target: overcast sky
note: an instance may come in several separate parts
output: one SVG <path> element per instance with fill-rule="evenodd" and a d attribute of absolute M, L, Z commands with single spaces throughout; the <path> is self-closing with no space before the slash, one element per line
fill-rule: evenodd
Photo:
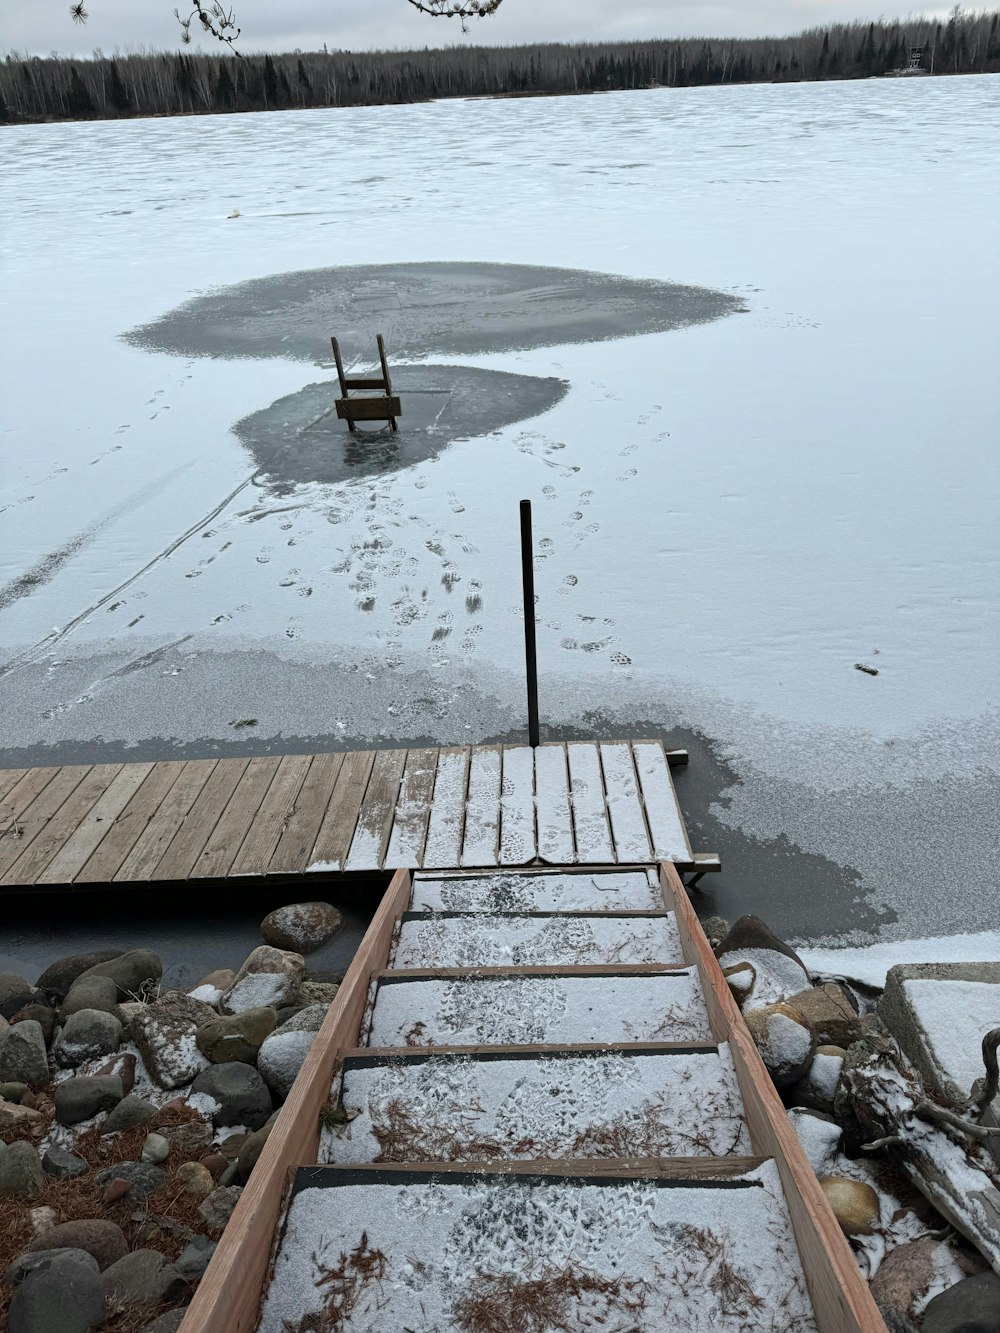
<path fill-rule="evenodd" d="M 744 0 L 715 3 L 710 0 L 504 0 L 497 15 L 470 23 L 466 36 L 456 20 L 434 19 L 419 14 L 406 0 L 230 0 L 243 30 L 240 46 L 245 51 L 315 50 L 323 47 L 361 49 L 471 43 L 500 44 L 554 40 L 589 41 L 658 37 L 783 35 L 824 23 L 860 19 L 904 17 L 913 12 L 946 13 L 940 8 L 876 0 Z M 176 3 L 186 13 L 184 0 L 85 0 L 90 19 L 82 27 L 71 22 L 68 0 L 6 1 L 0 21 L 0 49 L 46 54 L 51 51 L 86 56 L 98 48 L 109 54 L 117 49 L 176 49 L 179 44 L 179 27 L 172 13 Z M 218 49 L 217 43 L 198 37 L 197 49 Z"/>

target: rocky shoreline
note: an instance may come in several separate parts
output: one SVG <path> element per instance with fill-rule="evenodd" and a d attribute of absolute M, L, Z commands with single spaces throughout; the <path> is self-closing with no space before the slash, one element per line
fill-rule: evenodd
<path fill-rule="evenodd" d="M 187 990 L 161 989 L 162 962 L 150 949 L 75 955 L 52 963 L 33 986 L 16 974 L 0 974 L 0 1324 L 17 1333 L 174 1333 L 338 988 L 339 978 L 308 971 L 304 956 L 341 929 L 340 913 L 328 902 L 279 907 L 260 923 L 265 944 L 253 950 L 237 971 L 215 971 Z"/>

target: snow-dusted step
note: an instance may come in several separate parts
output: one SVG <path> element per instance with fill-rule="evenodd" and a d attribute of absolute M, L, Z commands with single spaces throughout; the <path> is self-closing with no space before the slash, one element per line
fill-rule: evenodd
<path fill-rule="evenodd" d="M 388 962 L 391 968 L 440 968 L 502 966 L 549 966 L 663 963 L 683 963 L 681 945 L 672 914 L 605 916 L 542 914 L 524 915 L 458 914 L 407 914 L 403 916 L 399 937 Z"/>
<path fill-rule="evenodd" d="M 433 1179 L 404 1168 L 304 1168 L 299 1171 L 259 1328 L 262 1333 L 285 1333 L 289 1329 L 330 1327 L 342 1333 L 396 1333 L 415 1328 L 470 1333 L 480 1329 L 600 1329 L 649 1333 L 772 1333 L 776 1329 L 810 1333 L 816 1326 L 775 1165 L 768 1161 L 738 1175 L 712 1181 L 589 1175 L 557 1176 L 436 1173 Z M 544 1312 L 529 1323 L 528 1310 Z"/>
<path fill-rule="evenodd" d="M 654 911 L 663 909 L 663 898 L 654 869 L 640 869 L 627 871 L 600 871 L 573 873 L 534 873 L 510 871 L 481 875 L 430 876 L 418 874 L 414 876 L 412 911 L 494 912 L 569 911 Z"/>
<path fill-rule="evenodd" d="M 532 1052 L 498 1054 L 438 1055 L 422 1051 L 388 1057 L 348 1056 L 339 1083 L 340 1104 L 349 1120 L 335 1129 L 325 1131 L 319 1160 L 330 1163 L 566 1159 L 751 1155 L 752 1150 L 742 1110 L 742 1102 L 727 1045 L 715 1050 L 666 1052 L 628 1049 L 594 1053 Z"/>
<path fill-rule="evenodd" d="M 609 1044 L 640 1041 L 712 1041 L 707 1012 L 696 972 L 683 970 L 659 973 L 616 973 L 601 975 L 522 975 L 408 980 L 405 975 L 383 975 L 376 991 L 374 1006 L 362 1040 L 367 1046 L 502 1045 L 599 1042 Z"/>

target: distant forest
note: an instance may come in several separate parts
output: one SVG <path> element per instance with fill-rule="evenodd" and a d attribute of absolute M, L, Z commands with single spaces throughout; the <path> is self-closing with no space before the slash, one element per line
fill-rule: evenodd
<path fill-rule="evenodd" d="M 415 102 L 451 97 L 554 95 L 657 87 L 866 78 L 890 74 L 914 63 L 929 74 L 1000 72 L 1000 12 L 976 14 L 955 10 L 945 24 L 931 20 L 843 25 L 813 29 L 793 37 L 710 41 L 697 39 L 604 44 L 557 44 L 352 53 L 343 51 L 215 57 L 203 54 L 143 53 L 79 60 L 8 55 L 0 65 L 0 121 L 12 122 L 231 112 Z"/>

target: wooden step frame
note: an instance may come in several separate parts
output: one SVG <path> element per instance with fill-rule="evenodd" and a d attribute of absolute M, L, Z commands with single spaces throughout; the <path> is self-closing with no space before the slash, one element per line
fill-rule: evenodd
<path fill-rule="evenodd" d="M 335 401 L 337 418 L 347 420 L 349 431 L 355 432 L 357 420 L 388 421 L 393 432 L 398 430 L 396 418 L 402 414 L 401 400 L 393 394 L 383 337 L 380 332 L 376 337 L 382 377 L 348 377 L 345 372 L 338 340 L 334 335 L 331 340 L 341 393 L 341 398 Z M 350 397 L 350 389 L 361 390 L 383 390 L 382 396 Z"/>

